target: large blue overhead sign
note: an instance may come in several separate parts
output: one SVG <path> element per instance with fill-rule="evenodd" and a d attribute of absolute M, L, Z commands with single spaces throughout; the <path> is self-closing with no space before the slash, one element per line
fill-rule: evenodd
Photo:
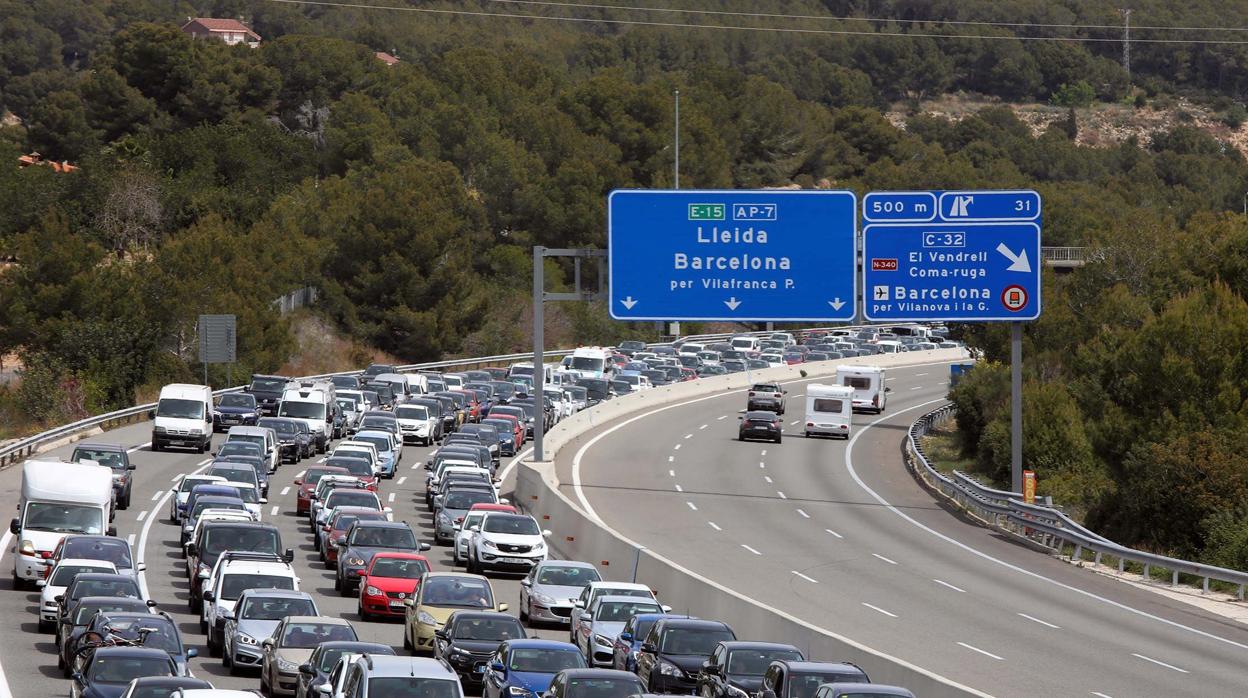
<path fill-rule="evenodd" d="M 856 196 L 850 191 L 764 191 L 618 190 L 609 196 L 610 315 L 623 320 L 849 321 L 854 317 L 856 270 L 855 258 Z"/>
<path fill-rule="evenodd" d="M 1009 321 L 1035 320 L 1041 312 L 1040 264 L 1041 199 L 1035 191 L 950 191 L 946 192 L 872 192 L 863 199 L 864 316 L 871 321 Z"/>

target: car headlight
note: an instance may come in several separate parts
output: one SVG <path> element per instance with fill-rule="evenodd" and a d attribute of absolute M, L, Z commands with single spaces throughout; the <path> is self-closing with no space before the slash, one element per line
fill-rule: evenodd
<path fill-rule="evenodd" d="M 191 435 L 202 435 L 202 432 L 203 433 L 201 428 L 192 428 L 188 430 Z"/>
<path fill-rule="evenodd" d="M 663 675 L 675 677 L 681 677 L 684 675 L 681 669 L 672 663 L 664 661 L 659 661 L 659 667 L 660 673 Z"/>
<path fill-rule="evenodd" d="M 543 605 L 549 606 L 557 603 L 556 599 L 545 594 L 539 593 L 535 593 L 532 595 L 532 599 Z"/>
<path fill-rule="evenodd" d="M 745 691 L 729 683 L 726 686 L 728 695 L 733 698 L 750 698 L 749 694 Z"/>
<path fill-rule="evenodd" d="M 30 540 L 22 540 L 21 543 L 20 550 L 21 554 L 33 556 L 36 551 L 33 542 Z"/>
<path fill-rule="evenodd" d="M 604 635 L 600 634 L 594 634 L 593 638 L 596 643 L 605 647 L 609 647 L 613 645 L 613 640 Z"/>
<path fill-rule="evenodd" d="M 510 686 L 508 689 L 508 695 L 510 696 L 523 698 L 524 697 L 533 695 L 532 691 L 526 688 L 518 686 Z"/>
<path fill-rule="evenodd" d="M 451 524 L 451 520 L 449 516 L 443 511 L 438 513 L 438 520 L 439 524 L 444 524 L 449 526 Z"/>
<path fill-rule="evenodd" d="M 494 549 L 497 547 L 496 543 L 491 540 L 487 538 L 483 538 L 479 541 L 483 547 Z"/>
<path fill-rule="evenodd" d="M 361 566 L 365 564 L 363 559 L 357 556 L 352 556 L 346 559 L 346 564 L 354 566 Z"/>
<path fill-rule="evenodd" d="M 544 541 L 539 541 L 531 548 L 535 552 L 540 552 L 545 550 L 545 545 Z"/>
<path fill-rule="evenodd" d="M 418 622 L 422 624 L 437 626 L 437 621 L 429 612 L 422 610 L 417 613 Z"/>
<path fill-rule="evenodd" d="M 259 643 L 256 639 L 248 635 L 243 633 L 239 633 L 237 637 L 238 641 L 243 644 L 252 645 L 258 645 Z"/>
<path fill-rule="evenodd" d="M 278 656 L 277 661 L 278 670 L 282 672 L 291 673 L 298 671 L 298 664 L 287 660 Z"/>
<path fill-rule="evenodd" d="M 456 647 L 452 647 L 450 650 L 450 655 L 455 658 L 466 658 L 470 657 L 470 653 L 460 648 Z"/>
<path fill-rule="evenodd" d="M 383 592 L 371 585 L 367 585 L 365 589 L 365 594 L 371 596 L 382 596 Z"/>
<path fill-rule="evenodd" d="M 167 429 L 163 426 L 157 425 L 158 426 L 154 426 L 154 432 L 157 433 L 165 433 Z"/>

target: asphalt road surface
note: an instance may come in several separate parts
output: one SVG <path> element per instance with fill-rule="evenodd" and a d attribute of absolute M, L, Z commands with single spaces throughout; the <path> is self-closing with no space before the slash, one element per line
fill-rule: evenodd
<path fill-rule="evenodd" d="M 1248 628 L 1185 604 L 1088 572 L 1025 547 L 993 531 L 964 522 L 918 485 L 903 465 L 899 447 L 911 422 L 940 403 L 947 392 L 947 364 L 889 370 L 890 399 L 885 415 L 855 415 L 852 440 L 803 439 L 804 386 L 813 380 L 790 383 L 783 444 L 736 442 L 737 416 L 746 402 L 742 391 L 697 401 L 624 424 L 622 419 L 602 426 L 606 434 L 573 466 L 576 449 L 564 449 L 558 461 L 560 483 L 580 482 L 579 495 L 603 521 L 623 535 L 708 578 L 786 612 L 994 696 L 1187 696 L 1241 698 L 1248 694 Z M 577 486 L 564 484 L 565 494 L 577 501 Z"/>

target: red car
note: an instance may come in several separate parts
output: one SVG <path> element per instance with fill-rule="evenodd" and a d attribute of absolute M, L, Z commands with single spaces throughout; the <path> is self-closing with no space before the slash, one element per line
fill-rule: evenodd
<path fill-rule="evenodd" d="M 520 423 L 519 419 L 513 415 L 499 414 L 492 413 L 488 415 L 489 418 L 506 419 L 513 422 L 513 434 L 516 451 L 519 452 L 525 440 L 526 431 L 526 427 Z"/>
<path fill-rule="evenodd" d="M 413 553 L 397 552 L 380 552 L 374 555 L 364 574 L 360 575 L 358 613 L 363 620 L 369 620 L 376 616 L 391 617 L 403 617 L 405 613 L 404 600 L 414 596 L 422 575 L 432 569 L 425 556 Z"/>
<path fill-rule="evenodd" d="M 468 512 L 481 511 L 502 512 L 515 514 L 519 511 L 512 505 L 508 504 L 492 503 L 483 502 L 472 504 Z"/>
<path fill-rule="evenodd" d="M 351 525 L 357 521 L 387 521 L 385 512 L 375 510 L 352 507 L 344 510 L 337 511 L 328 523 L 322 525 L 322 535 L 319 539 L 321 559 L 329 569 L 336 569 L 338 554 L 338 548 L 333 541 L 346 534 Z"/>
<path fill-rule="evenodd" d="M 697 379 L 697 374 L 695 370 L 690 368 L 684 367 L 680 367 L 681 378 L 681 382 L 690 381 Z"/>
<path fill-rule="evenodd" d="M 293 484 L 298 486 L 296 510 L 298 514 L 305 514 L 310 511 L 311 495 L 321 477 L 325 475 L 347 475 L 351 474 L 344 468 L 335 466 L 314 466 L 307 469 L 303 477 L 294 479 Z"/>

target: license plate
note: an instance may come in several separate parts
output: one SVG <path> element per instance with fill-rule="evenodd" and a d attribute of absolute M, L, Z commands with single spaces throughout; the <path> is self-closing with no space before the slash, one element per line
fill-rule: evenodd
<path fill-rule="evenodd" d="M 485 669 L 484 663 L 479 663 L 474 665 L 473 672 L 476 673 L 484 673 Z"/>
<path fill-rule="evenodd" d="M 510 558 L 500 558 L 501 561 L 507 564 L 526 564 L 530 562 L 528 559 L 524 558 L 508 557 Z"/>
<path fill-rule="evenodd" d="M 404 606 L 403 601 L 397 600 L 391 600 L 388 605 L 392 608 L 403 608 Z"/>

